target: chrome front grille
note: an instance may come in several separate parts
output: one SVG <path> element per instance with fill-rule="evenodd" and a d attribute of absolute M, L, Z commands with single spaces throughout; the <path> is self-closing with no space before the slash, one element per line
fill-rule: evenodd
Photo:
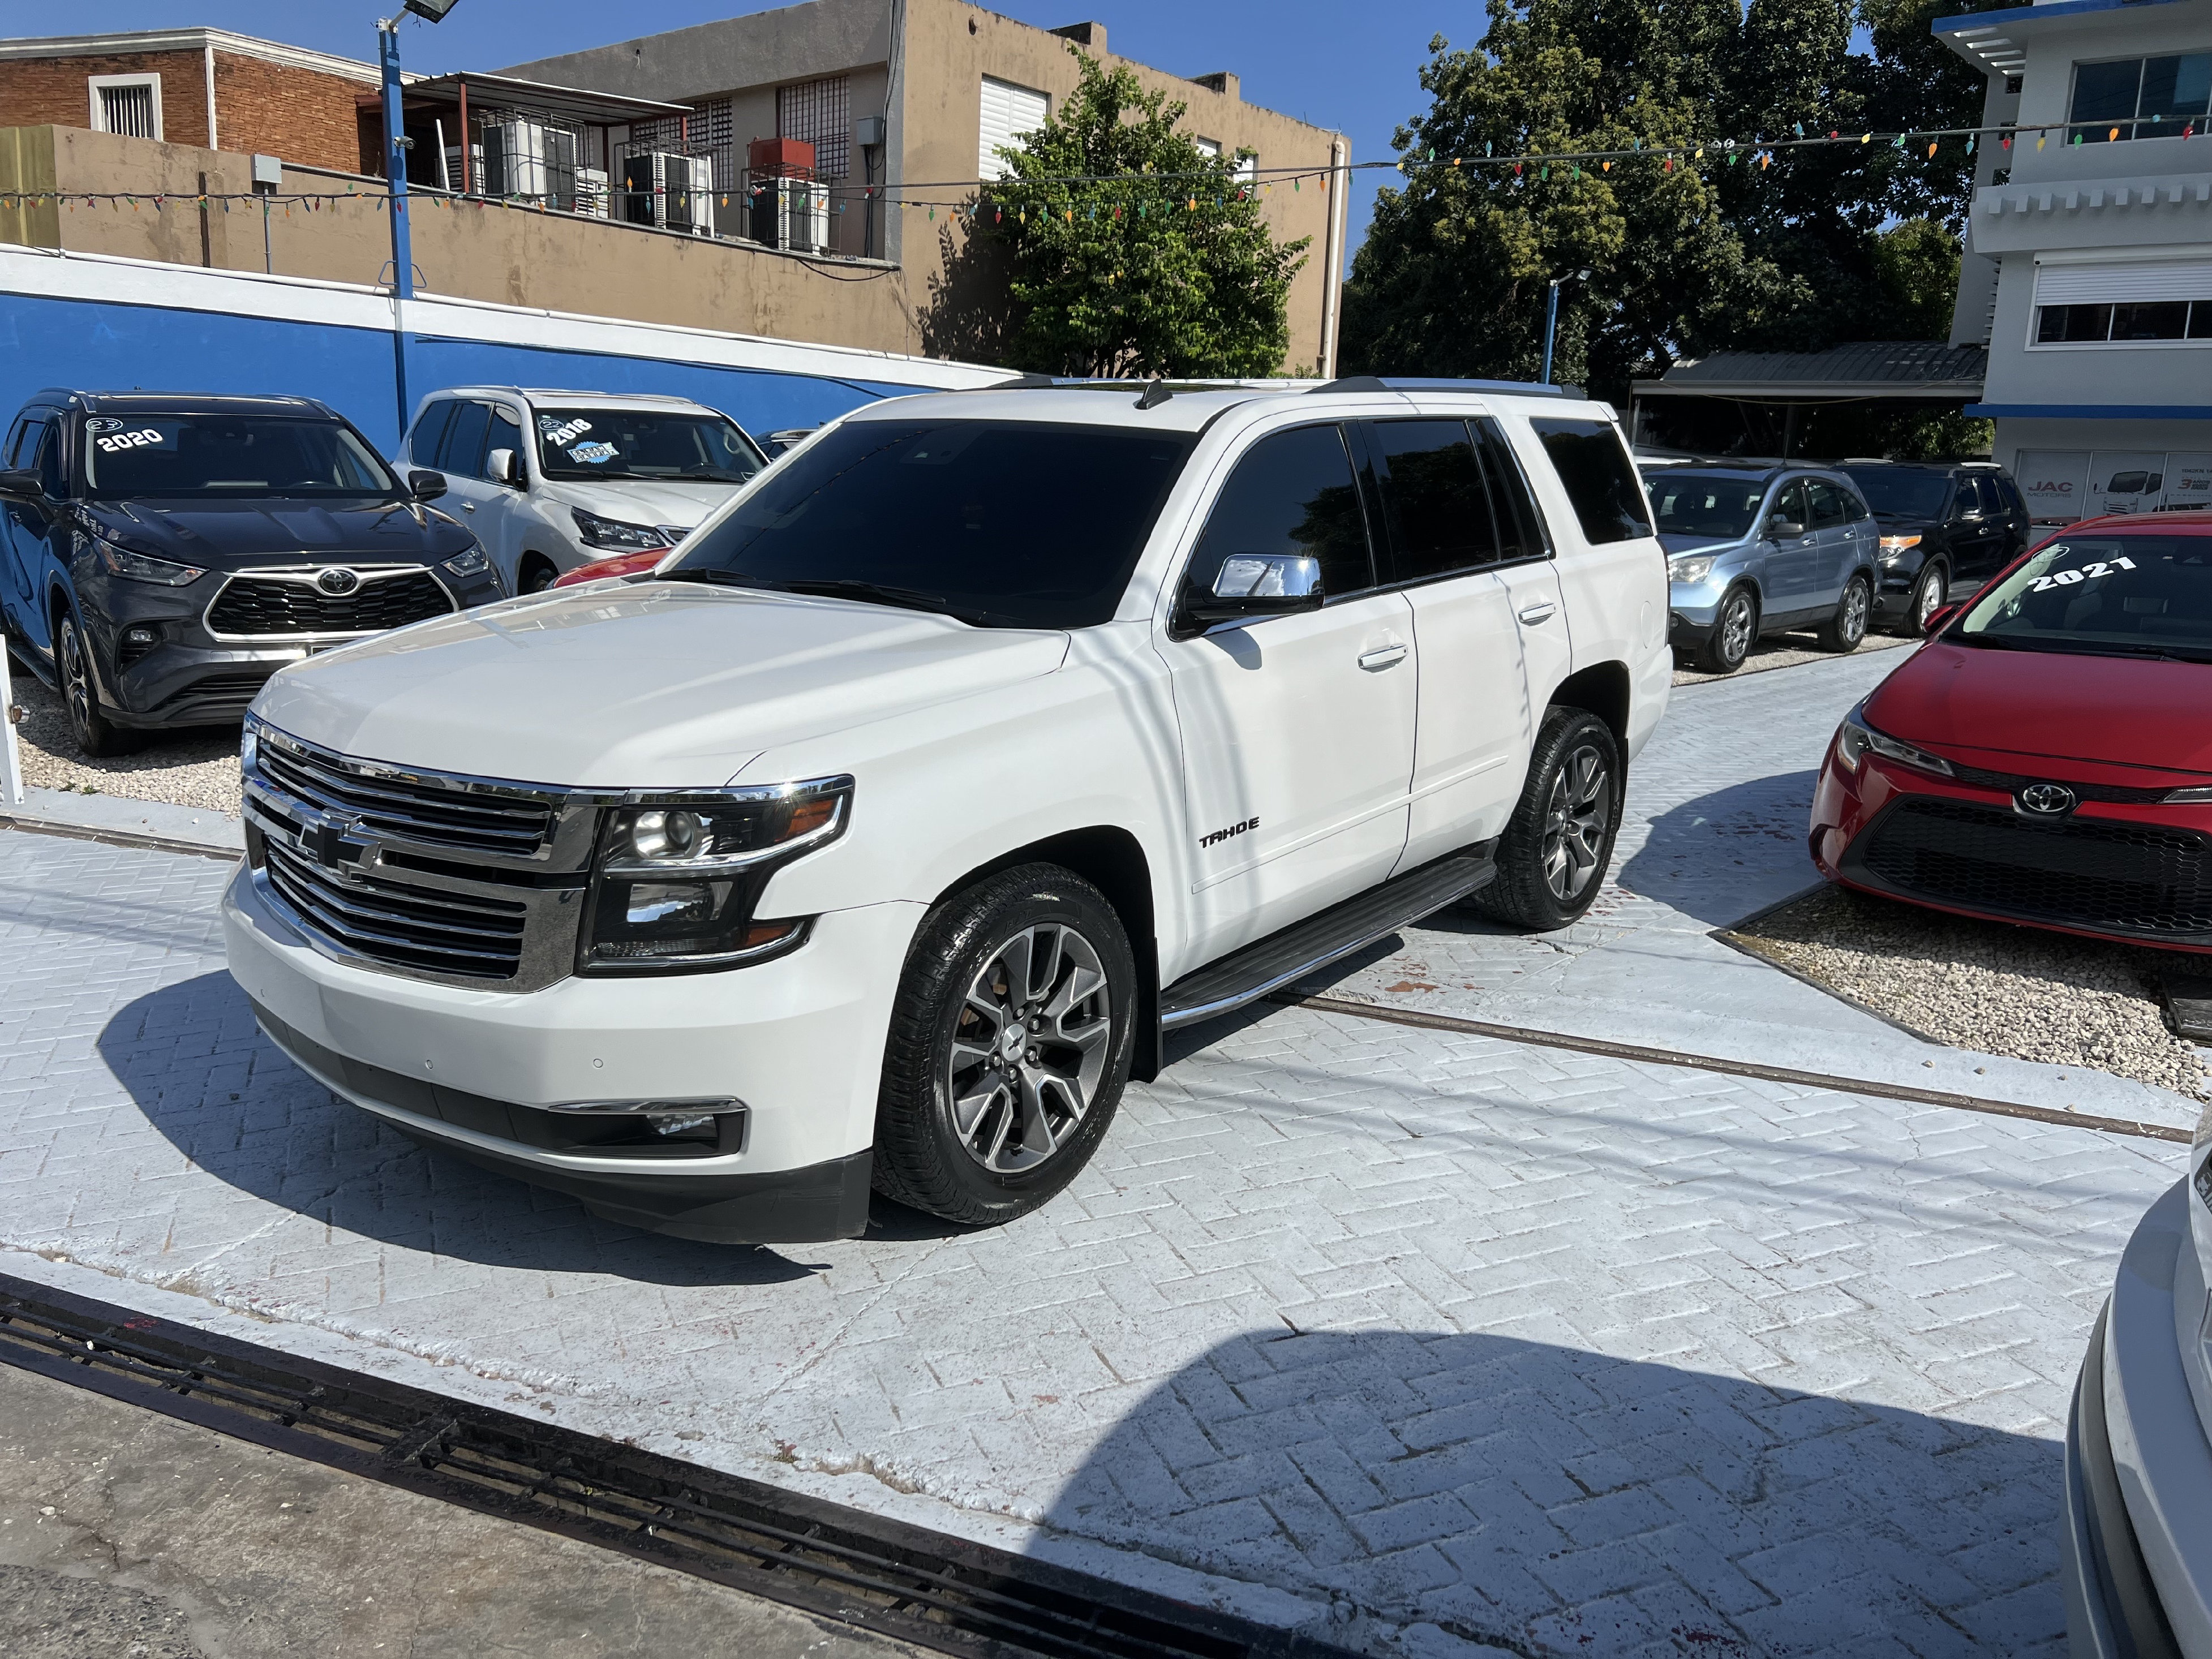
<path fill-rule="evenodd" d="M 272 734 L 260 750 L 259 765 L 270 780 L 297 801 L 327 814 L 349 816 L 377 833 L 434 846 L 525 857 L 536 854 L 547 838 L 558 799 L 543 792 L 460 783 L 331 754 Z"/>
<path fill-rule="evenodd" d="M 265 846 L 265 867 L 271 885 L 302 920 L 350 951 L 386 963 L 459 977 L 512 980 L 520 969 L 530 906 L 514 900 L 429 889 L 362 873 L 343 865 L 332 871 L 272 842 Z"/>
<path fill-rule="evenodd" d="M 209 606 L 204 624 L 216 638 L 241 640 L 326 639 L 363 635 L 452 613 L 459 608 L 451 593 L 428 570 L 417 567 L 357 568 L 331 567 L 285 571 L 258 570 L 228 577 Z"/>
<path fill-rule="evenodd" d="M 520 991 L 539 989 L 572 973 L 602 794 L 397 767 L 323 750 L 252 720 L 244 772 L 247 854 L 258 891 L 319 951 L 340 960 L 441 982 Z"/>

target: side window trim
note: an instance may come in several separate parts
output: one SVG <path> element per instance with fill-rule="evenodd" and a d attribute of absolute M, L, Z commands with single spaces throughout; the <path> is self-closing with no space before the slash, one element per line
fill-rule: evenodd
<path fill-rule="evenodd" d="M 1382 495 L 1379 445 L 1374 440 L 1372 428 L 1382 424 L 1456 421 L 1467 430 L 1471 447 L 1480 441 L 1468 421 L 1462 416 L 1410 414 L 1384 417 L 1358 417 L 1345 422 L 1348 441 L 1355 442 L 1364 462 L 1357 460 L 1369 522 L 1370 562 L 1376 580 L 1364 592 L 1405 591 L 1493 570 L 1507 562 L 1494 557 L 1476 563 L 1424 574 L 1401 577 L 1399 574 L 1397 532 Z M 1486 501 L 1491 508 L 1494 548 L 1497 544 L 1496 504 L 1490 495 L 1486 477 L 1482 479 Z M 1481 471 L 1479 452 L 1475 459 L 1479 476 Z"/>
<path fill-rule="evenodd" d="M 1557 560 L 1557 544 L 1522 459 L 1502 423 L 1495 416 L 1482 416 L 1469 420 L 1478 444 L 1510 471 L 1510 482 L 1517 486 L 1518 505 L 1525 507 L 1528 517 L 1521 527 L 1523 536 L 1532 538 L 1538 550 L 1514 559 L 1498 561 L 1498 568 Z M 1493 517 L 1497 509 L 1493 493 Z"/>

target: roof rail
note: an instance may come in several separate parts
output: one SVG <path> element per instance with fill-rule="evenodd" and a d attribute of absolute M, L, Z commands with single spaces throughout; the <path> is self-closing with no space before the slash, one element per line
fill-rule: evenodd
<path fill-rule="evenodd" d="M 1444 391 L 1449 392 L 1487 392 L 1553 396 L 1578 400 L 1583 397 L 1583 388 L 1574 386 L 1497 380 L 1397 377 L 1357 375 L 1342 377 L 1311 389 L 1315 392 Z"/>

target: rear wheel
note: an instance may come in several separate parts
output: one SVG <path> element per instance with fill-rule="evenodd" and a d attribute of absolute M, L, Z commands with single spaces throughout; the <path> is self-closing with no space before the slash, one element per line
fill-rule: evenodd
<path fill-rule="evenodd" d="M 65 610 L 59 618 L 57 641 L 57 670 L 72 733 L 79 750 L 88 757 L 106 757 L 128 752 L 138 747 L 142 739 L 108 721 L 100 710 L 86 640 L 75 613 Z"/>
<path fill-rule="evenodd" d="M 1475 896 L 1475 907 L 1495 919 L 1537 932 L 1567 927 L 1588 911 L 1602 886 L 1621 817 L 1624 778 L 1620 750 L 1611 729 L 1595 715 L 1577 708 L 1549 709 L 1535 741 L 1527 785 L 1496 852 L 1497 878 Z"/>
<path fill-rule="evenodd" d="M 939 903 L 918 930 L 893 1010 L 879 1097 L 873 1177 L 877 1189 L 895 1200 L 956 1223 L 994 1225 L 1028 1213 L 1060 1191 L 1083 1167 L 1108 1129 L 1128 1074 L 1133 1049 L 1136 975 L 1133 952 L 1119 919 L 1098 889 L 1063 867 L 1037 863 L 994 875 Z"/>
<path fill-rule="evenodd" d="M 1747 587 L 1736 587 L 1723 599 L 1712 630 L 1697 653 L 1696 666 L 1703 672 L 1718 674 L 1732 674 L 1741 666 L 1758 634 L 1758 600 Z"/>
<path fill-rule="evenodd" d="M 1865 637 L 1872 605 L 1872 587 L 1863 573 L 1855 574 L 1847 584 L 1833 614 L 1820 627 L 1816 637 L 1820 649 L 1833 653 L 1847 653 L 1856 650 Z"/>

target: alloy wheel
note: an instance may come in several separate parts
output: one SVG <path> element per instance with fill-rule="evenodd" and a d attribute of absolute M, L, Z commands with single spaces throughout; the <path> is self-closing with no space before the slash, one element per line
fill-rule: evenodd
<path fill-rule="evenodd" d="M 955 1131 L 969 1157 L 995 1175 L 1027 1174 L 1048 1159 L 1073 1136 L 1095 1101 L 1107 1070 L 1112 1018 L 1108 975 L 1097 950 L 1079 931 L 1063 923 L 1041 923 L 1019 932 L 994 950 L 971 981 L 955 1027 L 945 1079 Z"/>
<path fill-rule="evenodd" d="M 1848 644 L 1855 646 L 1863 640 L 1866 631 L 1870 606 L 1868 589 L 1863 581 L 1854 580 L 1847 588 L 1843 602 L 1843 612 L 1839 631 L 1843 638 Z"/>
<path fill-rule="evenodd" d="M 1753 606 L 1748 596 L 1740 591 L 1731 595 L 1724 607 L 1722 618 L 1722 654 L 1730 662 L 1741 662 L 1750 649 L 1753 622 Z"/>
<path fill-rule="evenodd" d="M 1925 634 L 1930 617 L 1942 607 L 1947 596 L 1947 585 L 1942 571 L 1931 568 L 1923 577 L 1919 588 L 1919 599 L 1913 619 L 1913 633 Z"/>
<path fill-rule="evenodd" d="M 1565 904 L 1577 899 L 1599 874 L 1612 813 L 1613 781 L 1602 755 L 1595 746 L 1583 745 L 1567 755 L 1556 775 L 1547 805 L 1540 862 L 1546 882 L 1554 897 Z"/>
<path fill-rule="evenodd" d="M 60 631 L 60 672 L 72 727 L 81 744 L 87 744 L 93 724 L 93 693 L 79 631 L 73 622 L 64 622 Z"/>

